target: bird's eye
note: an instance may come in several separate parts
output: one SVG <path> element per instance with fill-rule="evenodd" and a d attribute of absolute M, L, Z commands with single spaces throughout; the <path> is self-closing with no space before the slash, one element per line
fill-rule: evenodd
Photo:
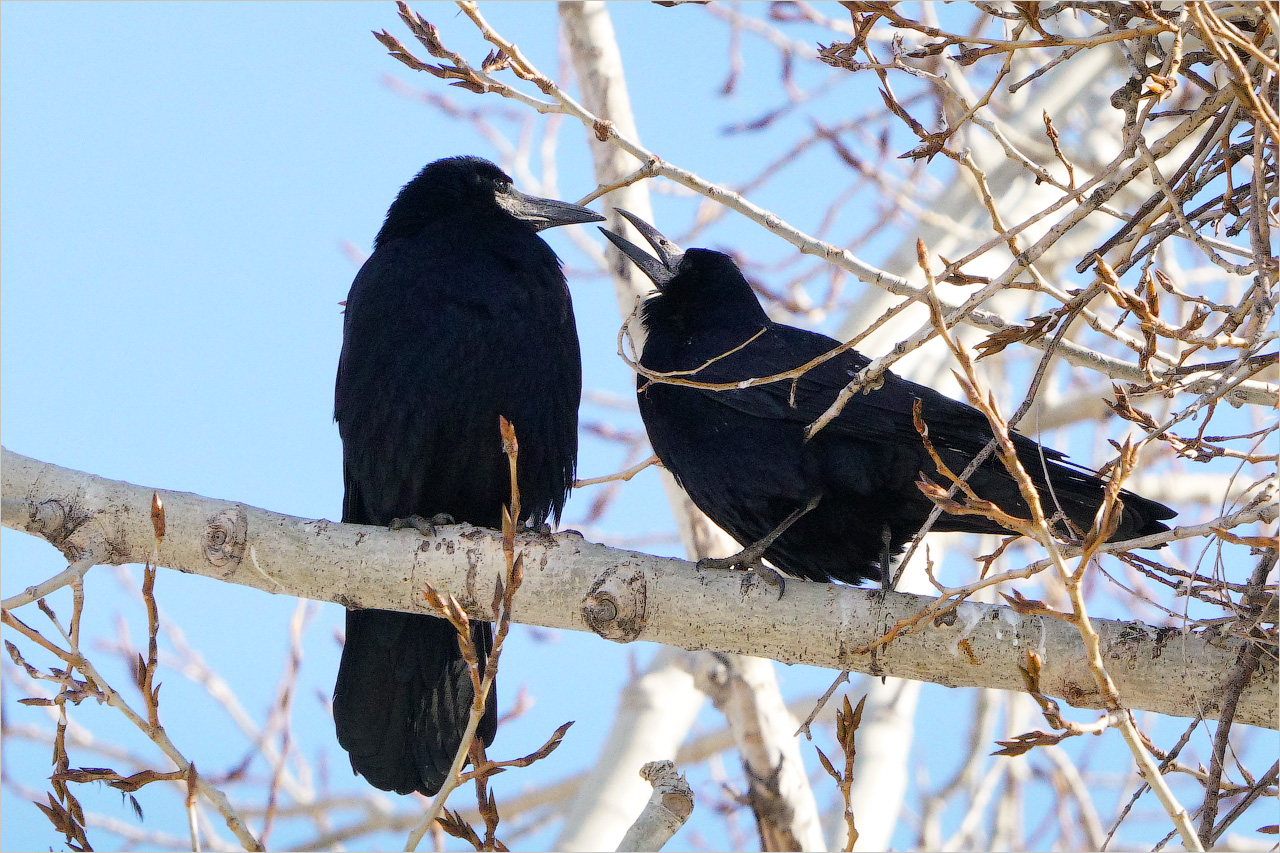
<path fill-rule="evenodd" d="M 502 181 L 497 184 L 496 191 L 500 193 L 510 193 L 513 189 L 513 184 L 509 181 Z"/>

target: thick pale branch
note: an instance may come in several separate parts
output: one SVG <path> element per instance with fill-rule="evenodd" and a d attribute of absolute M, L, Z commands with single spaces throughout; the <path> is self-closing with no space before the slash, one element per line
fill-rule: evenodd
<path fill-rule="evenodd" d="M 959 686 L 1025 691 L 1019 667 L 1028 649 L 1042 656 L 1041 690 L 1080 708 L 1104 706 L 1076 630 L 1060 620 L 972 602 L 866 656 L 852 653 L 935 600 L 927 597 L 815 583 L 791 583 L 780 603 L 773 588 L 752 585 L 752 575 L 731 571 L 700 571 L 690 562 L 595 545 L 569 533 L 550 538 L 529 534 L 516 542 L 525 559 L 525 582 L 513 610 L 513 622 L 598 633 L 618 641 L 647 640 L 690 649 L 709 649 Z M 501 533 L 465 525 L 443 527 L 437 536 L 286 516 L 242 504 L 162 490 L 168 532 L 157 549 L 150 511 L 154 490 L 37 461 L 3 450 L 3 525 L 48 539 L 71 560 L 92 549 L 114 565 L 144 561 L 267 591 L 362 607 L 429 613 L 423 582 L 455 595 L 475 618 L 487 618 L 494 582 L 505 567 Z M 1124 707 L 1172 715 L 1214 718 L 1243 640 L 1210 632 L 1189 633 L 1132 622 L 1094 620 L 1100 647 Z M 1277 727 L 1277 673 L 1270 665 L 1257 671 L 1238 701 L 1235 721 L 1256 726 Z"/>

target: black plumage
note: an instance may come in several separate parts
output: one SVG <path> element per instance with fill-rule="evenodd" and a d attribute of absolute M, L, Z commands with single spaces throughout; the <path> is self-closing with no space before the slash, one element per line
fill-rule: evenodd
<path fill-rule="evenodd" d="M 524 520 L 537 524 L 559 516 L 574 479 L 581 364 L 571 299 L 557 256 L 536 233 L 543 228 L 602 219 L 586 208 L 520 194 L 498 166 L 476 157 L 455 157 L 431 163 L 401 190 L 376 238 L 374 251 L 356 276 L 347 300 L 334 412 L 343 444 L 344 522 L 386 526 L 400 519 L 446 515 L 458 521 L 497 529 L 510 495 L 508 463 L 500 445 L 499 414 L 513 423 L 520 445 L 518 480 Z M 337 736 L 356 770 L 378 789 L 436 794 L 460 743 L 474 693 L 453 626 L 437 617 L 373 610 L 348 610 L 346 641 L 333 697 Z M 491 692 L 478 735 L 489 745 L 496 731 L 496 696 Z M 473 622 L 473 637 L 484 654 L 492 642 L 491 625 Z"/>
<path fill-rule="evenodd" d="M 916 485 L 921 474 L 946 487 L 912 420 L 917 400 L 932 443 L 944 462 L 958 475 L 994 436 L 984 415 L 972 407 L 886 371 L 881 388 L 851 397 L 839 415 L 807 442 L 804 433 L 869 359 L 852 349 L 791 380 L 719 391 L 637 378 L 639 408 L 655 453 L 700 509 L 745 547 L 762 541 L 796 512 L 801 515 L 764 551 L 764 558 L 789 575 L 820 581 L 837 580 L 850 583 L 887 577 L 886 555 L 897 555 L 923 526 L 933 506 Z M 840 342 L 823 335 L 770 321 L 732 258 L 714 251 L 694 249 L 681 253 L 645 222 L 626 213 L 662 257 L 656 258 L 610 231 L 605 234 L 655 281 L 658 291 L 642 305 L 640 317 L 647 334 L 639 364 L 653 372 L 696 371 L 683 378 L 706 383 L 734 383 L 789 371 L 837 347 Z M 1064 455 L 1012 432 L 1018 456 L 1038 488 L 1046 514 L 1058 510 L 1078 528 L 1088 530 L 1103 499 L 1103 485 L 1094 472 L 1068 462 Z M 1021 518 L 1030 515 L 1014 480 L 994 453 L 968 479 L 978 496 Z M 1121 540 L 1169 529 L 1159 521 L 1176 515 L 1168 507 L 1124 490 L 1122 519 L 1112 539 Z M 999 534 L 1009 532 L 983 516 L 942 514 L 932 530 Z"/>

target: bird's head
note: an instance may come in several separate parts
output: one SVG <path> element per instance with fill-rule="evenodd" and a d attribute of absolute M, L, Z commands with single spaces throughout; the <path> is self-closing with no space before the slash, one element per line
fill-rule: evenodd
<path fill-rule="evenodd" d="M 732 258 L 720 252 L 699 248 L 683 251 L 651 225 L 630 212 L 617 208 L 618 212 L 636 228 L 656 252 L 656 257 L 612 231 L 601 228 L 602 233 L 652 280 L 658 292 L 648 299 L 642 316 L 651 319 L 659 315 L 670 317 L 684 327 L 713 323 L 723 324 L 746 321 L 754 323 L 767 322 L 767 317 L 749 284 Z"/>
<path fill-rule="evenodd" d="M 562 225 L 602 221 L 603 217 L 587 208 L 561 201 L 527 195 L 515 189 L 511 178 L 493 163 L 475 156 L 460 156 L 438 160 L 424 167 L 401 191 L 389 209 L 384 224 L 375 241 L 375 247 L 393 238 L 412 236 L 434 221 L 459 220 L 513 219 L 524 224 L 535 232 Z"/>

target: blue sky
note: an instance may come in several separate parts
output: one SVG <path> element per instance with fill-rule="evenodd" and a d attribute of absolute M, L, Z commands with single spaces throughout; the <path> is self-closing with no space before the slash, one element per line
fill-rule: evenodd
<path fill-rule="evenodd" d="M 387 74 L 474 107 L 469 96 L 391 61 L 369 30 L 386 28 L 411 44 L 392 3 L 264 4 L 76 4 L 5 2 L 2 15 L 0 261 L 4 287 L 0 331 L 3 442 L 15 452 L 113 478 L 246 502 L 297 516 L 339 518 L 342 486 L 331 390 L 341 335 L 340 307 L 357 267 L 342 245 L 366 252 L 394 193 L 427 161 L 459 153 L 496 154 L 466 123 L 450 122 L 382 82 Z M 539 743 L 564 720 L 577 719 L 554 766 L 537 778 L 557 778 L 591 763 L 629 669 L 648 658 L 649 647 L 617 647 L 581 634 L 518 631 L 504 661 L 503 702 L 526 682 L 537 701 L 533 712 L 505 727 L 497 747 L 514 754 Z M 162 571 L 156 587 L 162 609 L 181 623 L 189 643 L 232 684 L 251 713 L 260 717 L 274 697 L 295 601 Z M 631 74 L 653 82 L 632 94 L 646 141 L 721 180 L 733 166 L 705 154 L 685 112 L 727 118 L 758 105 L 716 101 L 714 71 L 662 62 L 641 46 L 661 32 L 667 54 L 696 58 L 708 37 L 724 43 L 724 28 L 670 29 L 668 21 L 698 11 L 645 5 L 614 10 Z M 333 784 L 359 791 L 364 783 L 350 775 L 318 697 L 332 691 L 341 608 L 324 604 L 309 627 L 296 717 L 311 749 L 326 751 Z M 584 351 L 585 387 L 630 398 L 631 375 L 614 354 L 617 316 L 612 287 L 600 276 L 571 281 Z M 167 726 L 213 773 L 234 763 L 246 748 L 232 724 L 172 671 L 163 679 Z M 556 16 L 553 3 L 485 5 L 485 13 L 543 67 L 555 69 Z M 603 525 L 615 534 L 637 536 L 670 529 L 670 514 L 652 471 L 630 483 Z M 143 615 L 112 569 L 89 575 L 87 627 L 113 638 L 115 613 L 126 613 L 134 643 L 145 641 Z M 4 530 L 2 591 L 7 596 L 61 568 L 60 556 L 40 540 Z M 4 791 L 3 849 L 42 848 L 60 841 L 34 807 Z M 564 128 L 559 157 L 559 197 L 575 199 L 594 187 L 581 129 Z M 481 41 L 451 3 L 416 6 L 441 26 L 451 46 L 478 55 Z M 17 744 L 5 752 L 8 769 L 40 788 L 48 751 Z M 578 468 L 583 476 L 611 473 L 623 462 L 617 447 L 586 439 Z M 148 827 L 184 832 L 174 800 L 143 789 Z M 81 786 L 86 807 L 131 820 L 119 795 L 100 786 Z M 109 714 L 85 704 L 73 711 L 101 736 L 121 731 Z M 571 266 L 587 266 L 561 229 L 545 235 Z M 584 409 L 583 416 L 640 427 L 632 414 Z M 595 493 L 576 494 L 565 523 L 582 517 Z M 680 546 L 669 539 L 646 547 L 674 555 Z M 149 745 L 127 732 L 115 735 L 151 754 Z M 583 659 L 590 659 L 590 692 L 583 696 Z M 26 722 L 44 720 L 34 709 L 16 708 Z M 69 598 L 56 596 L 50 602 L 65 615 Z M 105 670 L 127 684 L 122 665 Z M 690 98 L 666 97 L 679 84 Z"/>
<path fill-rule="evenodd" d="M 497 154 L 467 122 L 450 121 L 385 83 L 386 75 L 474 109 L 480 100 L 399 65 L 369 34 L 384 27 L 411 45 L 392 3 L 7 3 L 0 4 L 0 281 L 0 431 L 9 450 L 99 475 L 241 501 L 297 516 L 339 518 L 342 486 L 331 393 L 341 334 L 340 306 L 358 266 L 343 244 L 365 253 L 395 192 L 426 162 L 457 153 Z M 724 136 L 723 125 L 770 110 L 781 100 L 774 55 L 744 38 L 746 66 L 733 98 L 720 97 L 728 32 L 697 8 L 611 3 L 642 140 L 661 155 L 714 181 L 741 179 L 778 154 L 780 135 Z M 503 660 L 502 705 L 525 683 L 537 704 L 499 735 L 498 750 L 511 756 L 531 750 L 565 719 L 578 721 L 554 759 L 499 781 L 498 796 L 590 766 L 611 718 L 618 689 L 653 648 L 616 646 L 582 634 L 520 629 Z M 162 570 L 156 588 L 161 607 L 183 626 L 187 641 L 232 684 L 251 714 L 260 718 L 274 697 L 295 601 Z M 563 228 L 544 234 L 569 265 L 584 359 L 584 388 L 631 399 L 631 374 L 615 355 L 617 312 L 611 284 L 594 274 Z M 358 792 L 320 699 L 332 691 L 342 613 L 336 605 L 317 605 L 304 639 L 306 656 L 294 717 L 311 760 L 324 753 L 331 785 Z M 235 728 L 186 681 L 170 670 L 161 707 L 175 740 L 210 773 L 229 769 L 247 749 Z M 632 541 L 671 531 L 670 512 L 651 470 L 629 483 L 595 532 Z M 547 72 L 557 72 L 554 3 L 484 3 L 485 15 Z M 140 609 L 114 569 L 98 568 L 89 575 L 87 626 L 104 639 L 116 636 L 115 613 L 126 613 L 134 643 L 145 640 Z M 42 541 L 4 530 L 1 586 L 5 597 L 62 569 L 61 557 Z M 32 805 L 4 790 L 3 849 L 41 849 L 61 842 Z M 559 197 L 574 200 L 594 187 L 582 128 L 565 121 L 557 159 Z M 809 231 L 820 221 L 802 180 L 764 186 L 751 198 Z M 451 47 L 477 59 L 489 49 L 451 3 L 417 3 Z M 790 248 L 732 216 L 705 235 L 704 245 L 746 243 L 758 259 L 782 259 Z M 579 476 L 598 476 L 623 467 L 618 446 L 586 437 L 579 463 Z M 39 788 L 49 752 L 19 744 L 5 750 L 7 770 Z M 143 789 L 148 827 L 185 833 L 174 798 Z M 824 689 L 832 673 L 779 666 L 786 694 Z M 926 687 L 921 719 L 946 727 L 956 719 L 944 688 Z M 115 791 L 82 785 L 85 806 L 132 821 Z M 963 745 L 939 740 L 921 763 L 936 783 Z M 587 404 L 582 418 L 639 430 L 635 414 Z M 120 731 L 109 714 L 86 703 L 72 712 L 102 736 Z M 564 515 L 567 527 L 584 518 L 597 491 L 576 493 Z M 816 182 L 833 155 L 814 150 L 799 173 Z M 38 710 L 15 707 L 7 684 L 6 715 L 47 725 Z M 838 105 L 875 92 L 844 85 L 828 96 Z M 680 553 L 669 535 L 636 547 L 662 554 Z M 117 664 L 105 671 L 123 685 L 126 670 Z M 841 214 L 851 228 L 868 209 Z M 70 609 L 66 595 L 51 599 L 61 614 Z M 675 202 L 657 197 L 659 219 Z M 708 710 L 699 725 L 718 724 Z"/>

